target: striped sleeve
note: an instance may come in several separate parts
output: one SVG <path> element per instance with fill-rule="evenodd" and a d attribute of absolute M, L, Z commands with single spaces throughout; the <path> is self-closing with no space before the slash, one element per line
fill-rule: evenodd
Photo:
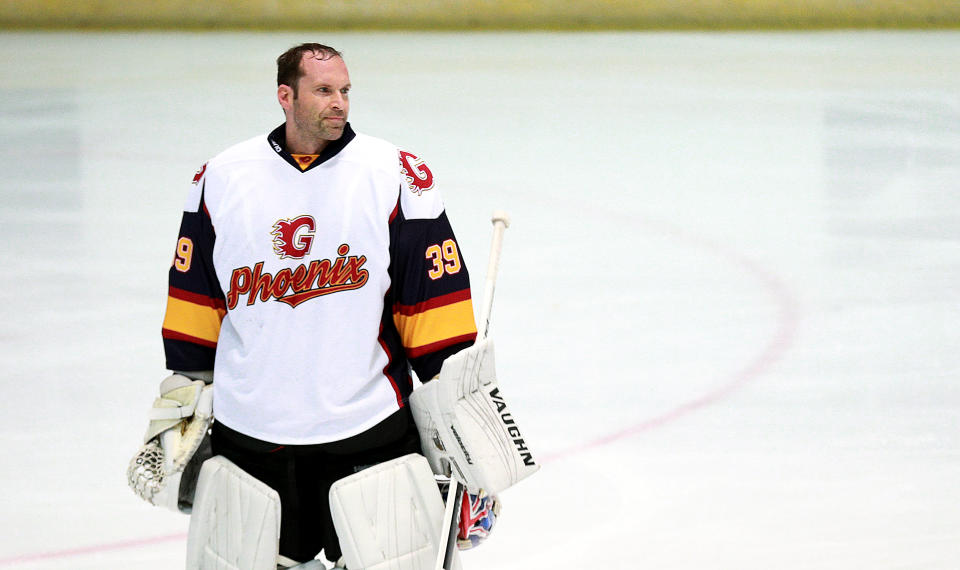
<path fill-rule="evenodd" d="M 196 208 L 189 207 L 184 211 L 173 261 L 169 271 L 169 287 L 166 311 L 162 328 L 162 333 L 167 369 L 186 371 L 212 370 L 221 323 L 226 313 L 225 298 L 215 274 L 212 258 L 215 235 L 209 214 L 205 206 L 201 187 Z"/>
<path fill-rule="evenodd" d="M 392 318 L 407 357 L 420 379 L 427 382 L 437 374 L 444 359 L 473 343 L 477 334 L 467 268 L 459 252 L 459 247 L 445 212 L 441 211 L 437 217 L 425 219 L 407 219 L 401 207 L 391 226 L 391 236 L 394 241 L 392 268 L 393 295 Z"/>

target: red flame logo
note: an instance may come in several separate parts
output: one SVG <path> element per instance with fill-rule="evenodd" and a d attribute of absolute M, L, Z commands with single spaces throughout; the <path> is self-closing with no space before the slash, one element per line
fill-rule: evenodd
<path fill-rule="evenodd" d="M 312 216 L 305 215 L 294 218 L 283 219 L 276 222 L 271 233 L 273 237 L 274 252 L 282 259 L 288 258 L 301 259 L 309 253 L 315 236 L 316 224 Z"/>
<path fill-rule="evenodd" d="M 410 190 L 419 195 L 426 191 L 431 190 L 434 186 L 434 178 L 432 172 L 422 160 L 414 154 L 400 150 L 399 155 L 402 170 Z"/>
<path fill-rule="evenodd" d="M 200 169 L 196 172 L 192 182 L 193 185 L 197 185 L 202 178 L 205 172 L 208 163 L 204 163 Z"/>

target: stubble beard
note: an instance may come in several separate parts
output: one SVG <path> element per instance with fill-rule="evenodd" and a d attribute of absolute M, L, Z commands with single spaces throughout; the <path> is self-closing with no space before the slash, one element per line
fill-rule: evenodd
<path fill-rule="evenodd" d="M 343 123 L 339 122 L 333 123 L 337 126 L 328 126 L 324 124 L 325 117 L 318 118 L 316 122 L 318 137 L 324 140 L 336 140 L 340 138 L 344 132 L 346 121 L 346 115 L 331 115 L 331 117 L 344 118 Z"/>
<path fill-rule="evenodd" d="M 317 116 L 305 116 L 296 112 L 294 119 L 296 125 L 299 132 L 309 140 L 314 142 L 338 140 L 342 135 L 345 129 L 346 121 L 346 114 L 328 114 Z M 341 117 L 345 120 L 333 127 L 324 124 L 324 119 L 329 117 Z"/>

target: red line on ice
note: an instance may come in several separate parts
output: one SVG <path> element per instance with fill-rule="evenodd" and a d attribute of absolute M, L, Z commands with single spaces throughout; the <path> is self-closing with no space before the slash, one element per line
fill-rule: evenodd
<path fill-rule="evenodd" d="M 85 555 L 126 549 L 184 540 L 187 536 L 185 532 L 168 535 L 122 541 L 111 543 L 40 553 L 21 555 L 0 559 L 0 566 L 8 566 L 39 561 L 69 558 Z"/>
<path fill-rule="evenodd" d="M 702 408 L 721 401 L 768 371 L 773 364 L 780 360 L 794 341 L 799 321 L 799 305 L 784 282 L 771 271 L 756 262 L 733 250 L 711 241 L 689 234 L 677 227 L 666 223 L 643 219 L 642 223 L 659 233 L 668 235 L 676 241 L 686 243 L 710 252 L 756 278 L 773 299 L 778 309 L 777 329 L 767 342 L 763 350 L 742 369 L 734 373 L 718 388 L 701 396 L 688 401 L 665 413 L 642 421 L 610 434 L 545 455 L 540 458 L 541 463 L 548 463 L 604 446 L 637 434 L 652 430 Z"/>

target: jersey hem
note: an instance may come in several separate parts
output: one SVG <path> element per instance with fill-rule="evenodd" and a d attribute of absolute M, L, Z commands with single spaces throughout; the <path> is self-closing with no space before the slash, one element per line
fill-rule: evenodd
<path fill-rule="evenodd" d="M 309 445 L 330 443 L 344 440 L 362 433 L 372 428 L 399 410 L 401 406 L 391 406 L 369 419 L 356 428 L 332 435 L 296 438 L 248 428 L 241 423 L 235 423 L 232 418 L 222 417 L 214 410 L 215 421 L 220 422 L 232 430 L 247 436 L 263 441 L 280 445 Z"/>

